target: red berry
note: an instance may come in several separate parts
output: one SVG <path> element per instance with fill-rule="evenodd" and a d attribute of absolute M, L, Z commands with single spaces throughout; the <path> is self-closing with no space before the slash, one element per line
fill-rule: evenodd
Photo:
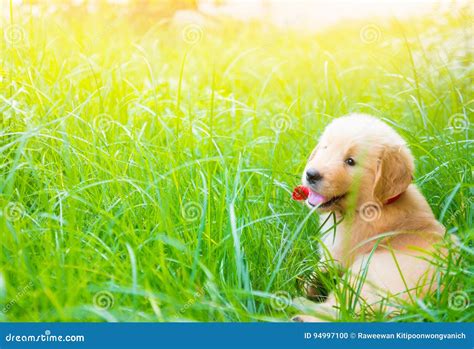
<path fill-rule="evenodd" d="M 292 195 L 292 199 L 299 201 L 305 200 L 308 198 L 309 194 L 309 188 L 306 187 L 302 185 L 298 185 L 293 191 Z"/>

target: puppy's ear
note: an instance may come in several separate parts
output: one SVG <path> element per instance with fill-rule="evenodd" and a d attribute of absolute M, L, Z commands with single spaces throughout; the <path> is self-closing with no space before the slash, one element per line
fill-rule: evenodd
<path fill-rule="evenodd" d="M 384 203 L 389 199 L 405 191 L 411 182 L 413 177 L 414 167 L 414 163 L 413 156 L 405 145 L 397 147 L 389 147 L 384 149 L 381 156 L 378 160 L 374 190 L 374 197 Z"/>

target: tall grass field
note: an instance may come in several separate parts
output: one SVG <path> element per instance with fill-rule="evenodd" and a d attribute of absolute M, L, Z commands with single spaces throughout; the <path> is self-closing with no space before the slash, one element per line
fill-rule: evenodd
<path fill-rule="evenodd" d="M 317 247 L 321 234 L 317 216 L 291 198 L 292 188 L 299 184 L 306 160 L 325 126 L 334 118 L 353 112 L 369 113 L 387 122 L 406 139 L 416 159 L 415 181 L 448 233 L 459 237 L 457 251 L 439 271 L 438 285 L 431 294 L 400 305 L 399 312 L 390 316 L 379 312 L 354 313 L 349 305 L 341 305 L 339 321 L 474 321 L 473 126 L 473 15 L 468 7 L 400 20 L 381 18 L 347 21 L 316 32 L 280 27 L 265 22 L 212 18 L 188 22 L 123 13 L 105 7 L 95 12 L 55 9 L 33 5 L 11 6 L 8 1 L 1 16 L 0 66 L 0 321 L 288 321 L 296 312 L 290 300 L 302 295 L 301 283 L 316 267 L 319 259 Z M 335 294 L 346 292 L 340 282 Z"/>

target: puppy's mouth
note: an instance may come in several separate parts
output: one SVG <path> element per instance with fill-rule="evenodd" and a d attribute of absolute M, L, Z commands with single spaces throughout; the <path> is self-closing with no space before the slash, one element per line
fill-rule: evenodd
<path fill-rule="evenodd" d="M 311 190 L 310 189 L 309 194 L 309 195 L 307 199 L 307 203 L 311 206 L 314 207 L 318 206 L 318 208 L 327 208 L 335 204 L 345 197 L 347 195 L 345 194 L 344 194 L 332 197 L 333 198 L 328 198 L 322 195 Z"/>

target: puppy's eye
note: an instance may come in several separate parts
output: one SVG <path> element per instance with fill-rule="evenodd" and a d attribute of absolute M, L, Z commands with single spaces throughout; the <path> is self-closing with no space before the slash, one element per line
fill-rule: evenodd
<path fill-rule="evenodd" d="M 345 161 L 346 164 L 350 166 L 355 166 L 356 163 L 354 159 L 352 158 L 347 158 Z"/>

